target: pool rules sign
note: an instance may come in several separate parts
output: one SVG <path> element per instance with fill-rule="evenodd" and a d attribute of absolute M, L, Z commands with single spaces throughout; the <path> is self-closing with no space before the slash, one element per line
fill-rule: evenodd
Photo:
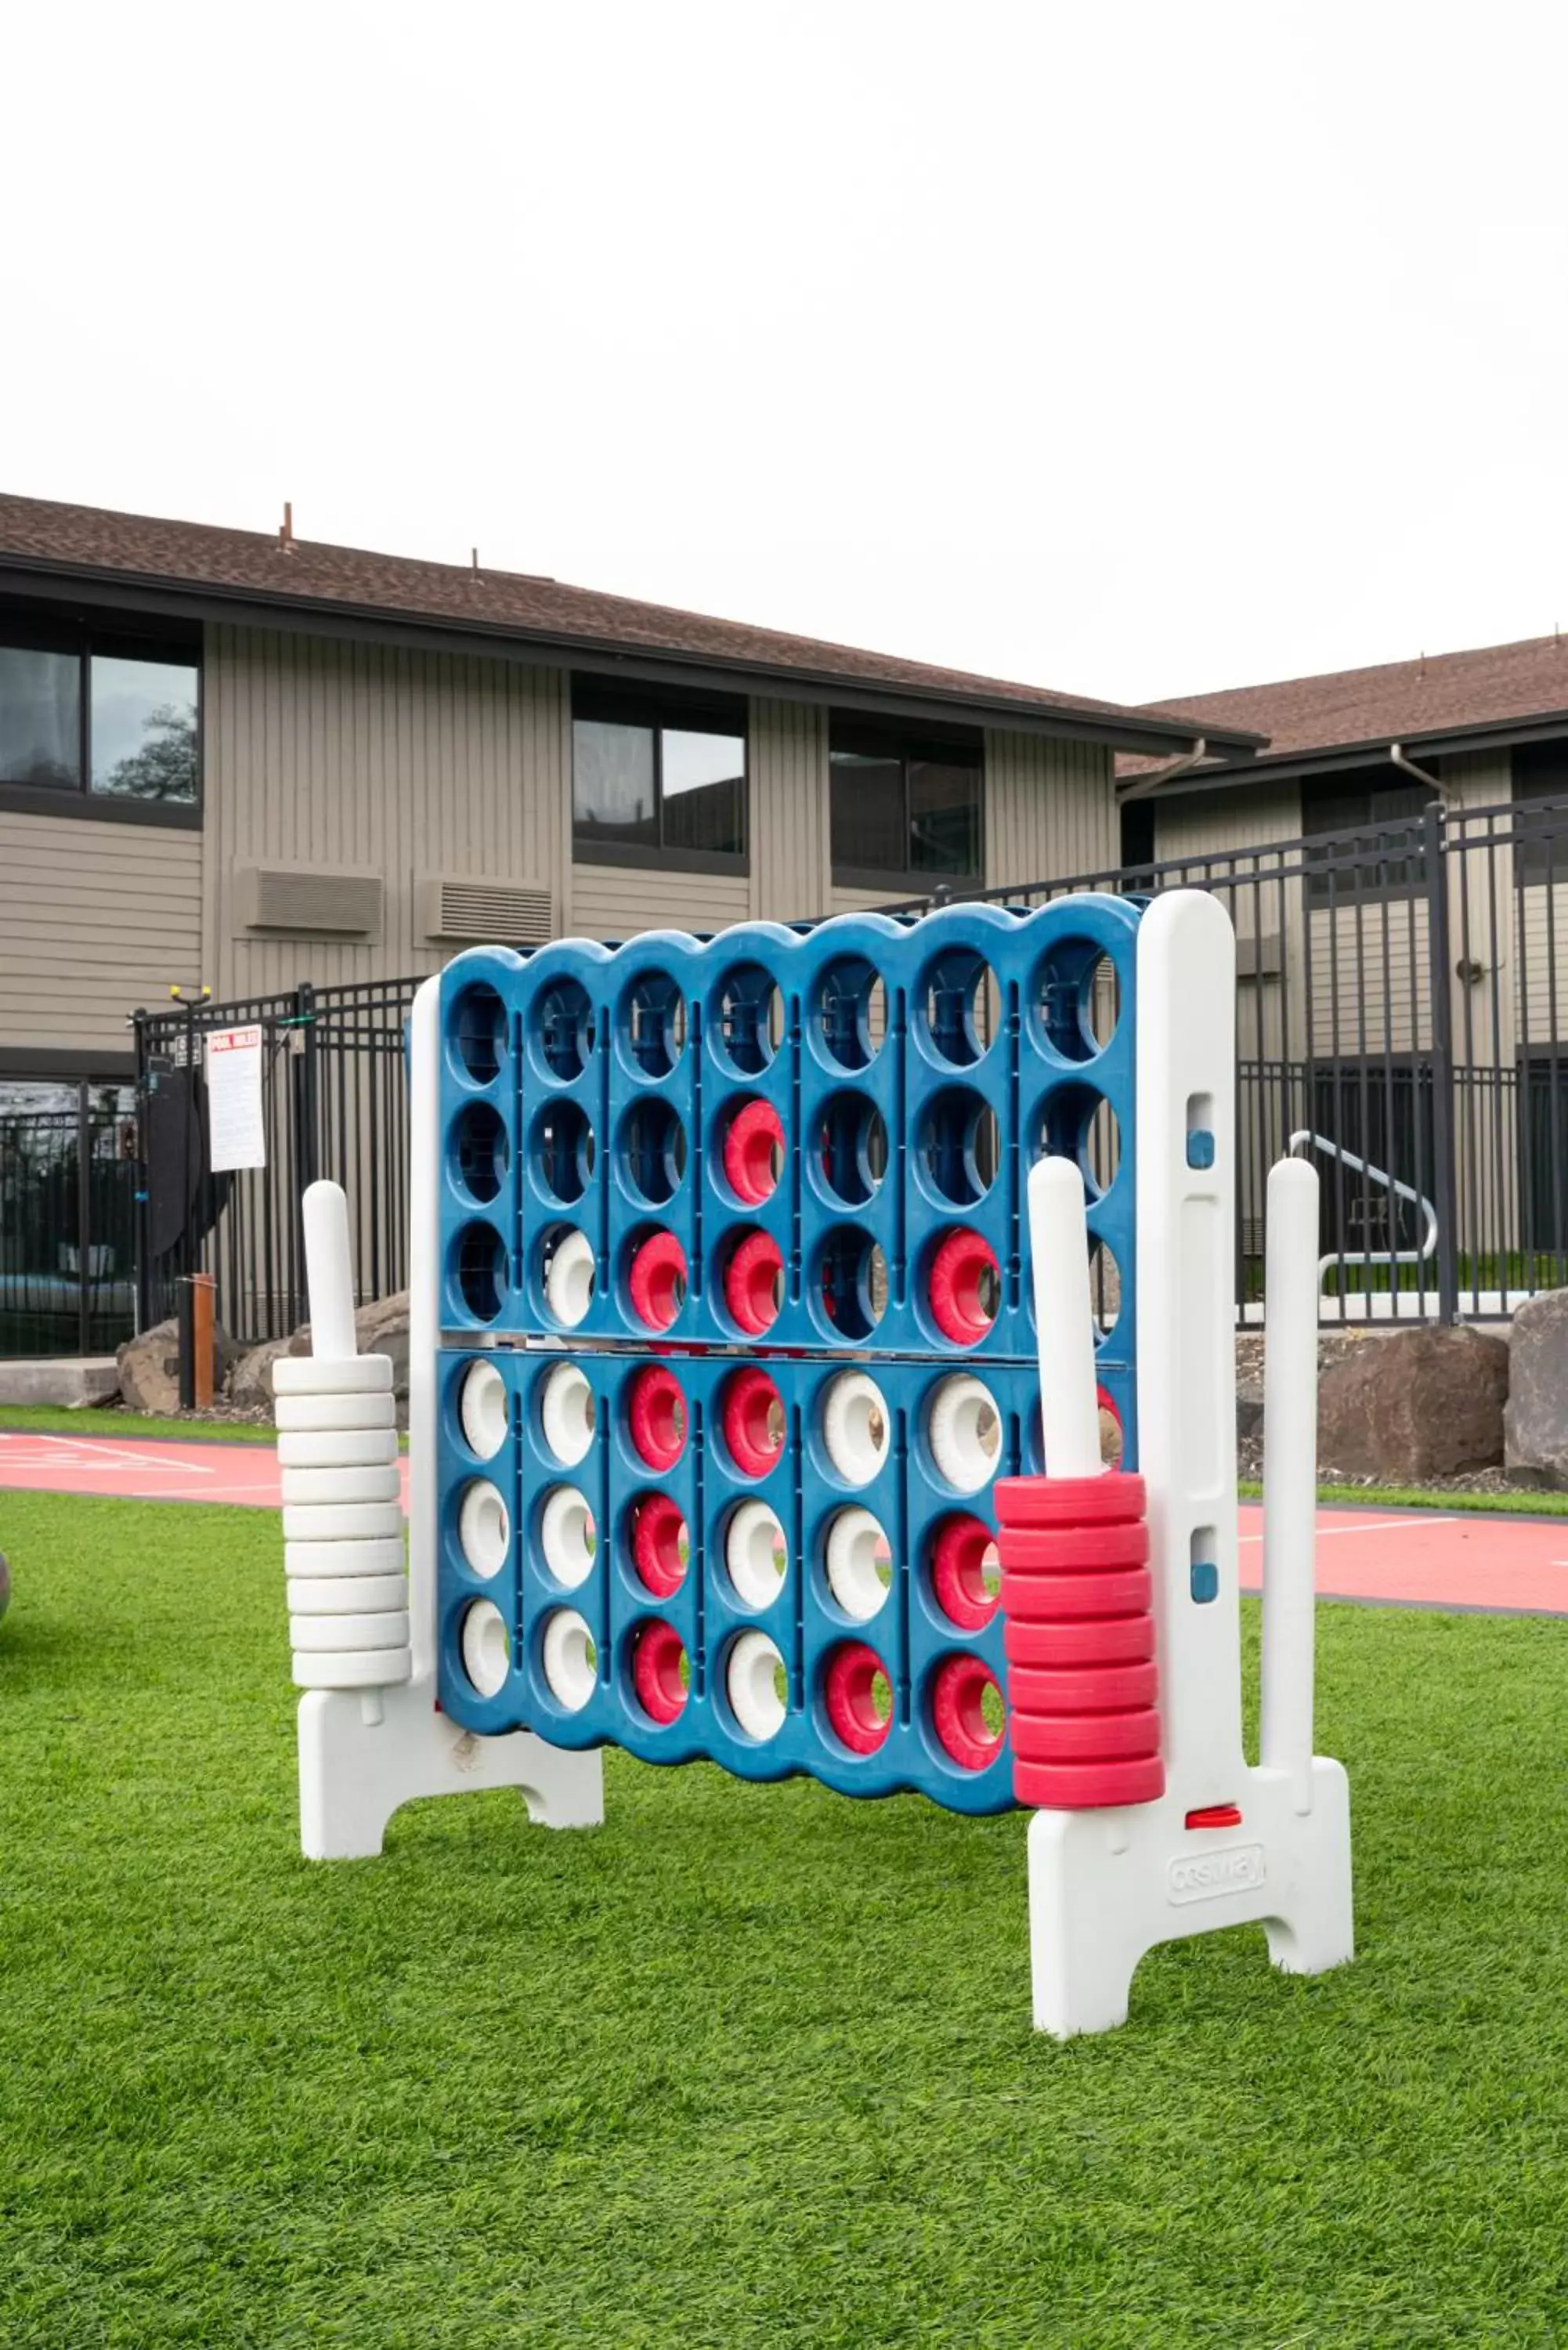
<path fill-rule="evenodd" d="M 211 1031 L 205 1040 L 210 1138 L 210 1164 L 213 1172 L 265 1167 L 266 1159 L 262 1090 L 263 1030 L 260 1024 Z"/>

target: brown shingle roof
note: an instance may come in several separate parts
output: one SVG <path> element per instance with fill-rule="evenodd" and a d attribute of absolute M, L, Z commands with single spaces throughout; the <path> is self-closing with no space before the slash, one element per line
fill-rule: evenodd
<path fill-rule="evenodd" d="M 276 606 L 337 607 L 363 615 L 559 644 L 565 650 L 637 652 L 766 676 L 769 672 L 914 694 L 926 699 L 1127 722 L 1130 740 L 1160 728 L 1161 713 L 930 665 L 585 589 L 538 577 L 419 560 L 297 539 L 286 546 L 276 536 L 0 494 L 0 563 L 87 577 L 107 575 Z"/>

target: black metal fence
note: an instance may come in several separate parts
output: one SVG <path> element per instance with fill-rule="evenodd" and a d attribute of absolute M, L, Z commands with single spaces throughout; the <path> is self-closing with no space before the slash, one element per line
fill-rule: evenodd
<path fill-rule="evenodd" d="M 133 1330 L 135 1313 L 134 1263 L 138 1148 L 135 1093 L 113 1083 L 7 1081 L 0 1082 L 0 1357 L 99 1355 L 112 1351 Z"/>

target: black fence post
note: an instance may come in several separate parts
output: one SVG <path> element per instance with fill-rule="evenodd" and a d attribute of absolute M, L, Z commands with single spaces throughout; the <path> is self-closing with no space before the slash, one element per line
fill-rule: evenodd
<path fill-rule="evenodd" d="M 1423 856 L 1428 899 L 1428 983 L 1431 1000 L 1434 1171 L 1434 1201 L 1438 1222 L 1436 1254 L 1439 1321 L 1449 1326 L 1459 1321 L 1458 1247 L 1458 1196 L 1451 993 L 1452 966 L 1444 810 L 1435 799 L 1422 812 Z"/>
<path fill-rule="evenodd" d="M 149 1056 L 147 1028 L 149 1015 L 144 1008 L 139 1008 L 130 1015 L 134 1037 L 137 1155 L 133 1200 L 133 1239 L 136 1333 L 140 1335 L 151 1327 L 156 1317 L 152 1311 L 153 1269 L 151 1253 L 151 1222 L 150 1205 L 151 1154 L 148 1128 Z"/>

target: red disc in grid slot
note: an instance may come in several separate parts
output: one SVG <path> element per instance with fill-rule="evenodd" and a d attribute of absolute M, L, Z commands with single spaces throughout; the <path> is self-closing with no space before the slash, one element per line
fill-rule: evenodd
<path fill-rule="evenodd" d="M 992 1327 L 996 1305 L 986 1303 L 988 1289 L 994 1302 L 1001 1271 L 994 1252 L 981 1233 L 964 1226 L 950 1232 L 938 1246 L 930 1261 L 928 1289 L 931 1316 L 943 1335 L 955 1344 L 967 1347 L 978 1343 Z"/>
<path fill-rule="evenodd" d="M 1013 1663 L 1008 1667 L 1008 1691 L 1011 1707 L 1023 1713 L 1058 1715 L 1120 1712 L 1155 1705 L 1158 1694 L 1158 1672 L 1152 1660 L 1139 1662 L 1084 1667 L 1074 1669 L 1050 1669 Z"/>
<path fill-rule="evenodd" d="M 721 1406 L 721 1419 L 725 1443 L 736 1466 L 746 1476 L 763 1476 L 772 1471 L 782 1454 L 785 1428 L 785 1413 L 778 1388 L 765 1372 L 753 1366 L 736 1372 L 724 1386 Z"/>
<path fill-rule="evenodd" d="M 991 1620 L 999 1604 L 998 1595 L 986 1586 L 987 1565 L 994 1565 L 995 1536 L 990 1526 L 975 1516 L 963 1515 L 947 1518 L 938 1528 L 931 1550 L 931 1586 L 936 1602 L 950 1621 L 961 1630 L 978 1630 Z"/>
<path fill-rule="evenodd" d="M 647 1328 L 659 1332 L 669 1328 L 677 1319 L 685 1297 L 688 1270 L 685 1253 L 676 1234 L 661 1229 L 642 1241 L 632 1254 L 628 1279 L 628 1294 L 633 1313 Z"/>
<path fill-rule="evenodd" d="M 876 1682 L 888 1679 L 880 1659 L 868 1644 L 847 1641 L 833 1650 L 828 1660 L 823 1685 L 824 1703 L 831 1726 L 845 1746 L 861 1756 L 876 1752 L 887 1740 L 891 1725 L 891 1712 L 883 1715 L 876 1701 Z"/>
<path fill-rule="evenodd" d="M 1005 1621 L 1003 1630 L 1004 1653 L 1010 1664 L 1059 1670 L 1117 1667 L 1152 1659 L 1155 1652 L 1155 1627 L 1151 1613 L 1107 1618 L 1089 1618 L 1055 1622 Z"/>
<path fill-rule="evenodd" d="M 1146 1708 L 1124 1713 L 1068 1715 L 1049 1718 L 1013 1711 L 1011 1721 L 1012 1750 L 1016 1759 L 1025 1762 L 1103 1762 L 1158 1755 L 1160 1741 L 1159 1715 L 1154 1708 Z"/>
<path fill-rule="evenodd" d="M 688 1421 L 685 1396 L 672 1372 L 658 1364 L 638 1372 L 631 1384 L 628 1399 L 628 1419 L 632 1445 L 648 1466 L 656 1471 L 668 1471 L 677 1463 L 684 1448 Z"/>
<path fill-rule="evenodd" d="M 1007 1618 L 1028 1622 L 1069 1620 L 1083 1617 L 1134 1616 L 1152 1610 L 1152 1576 L 1147 1568 L 1072 1575 L 1020 1575 L 1010 1573 L 1004 1562 L 1002 1575 L 1002 1607 Z"/>
<path fill-rule="evenodd" d="M 1044 1809 L 1080 1809 L 1111 1807 L 1157 1800 L 1165 1791 L 1164 1763 L 1158 1755 L 1147 1758 L 1096 1763 L 1038 1762 L 1014 1762 L 1013 1771 L 1014 1795 L 1022 1804 Z"/>
<path fill-rule="evenodd" d="M 1109 1471 L 1099 1476 L 1075 1479 L 1022 1477 L 1000 1480 L 992 1491 L 1000 1527 L 1009 1529 L 1089 1526 L 1140 1520 L 1146 1515 L 1147 1498 L 1144 1480 L 1134 1473 Z"/>
<path fill-rule="evenodd" d="M 1002 1731 L 1000 1721 L 994 1730 L 986 1720 L 985 1700 L 992 1693 L 1000 1710 L 1001 1692 L 994 1675 L 980 1658 L 964 1653 L 945 1658 L 933 1677 L 930 1696 L 932 1728 L 944 1752 L 961 1768 L 974 1772 L 987 1768 L 1002 1749 Z"/>
<path fill-rule="evenodd" d="M 1150 1554 L 1147 1525 L 1140 1521 L 1077 1528 L 1023 1529 L 1004 1524 L 997 1538 L 999 1558 L 1003 1568 L 1044 1575 L 1132 1568 L 1147 1565 Z"/>
<path fill-rule="evenodd" d="M 752 1336 L 763 1335 L 777 1318 L 780 1310 L 784 1263 L 781 1249 L 770 1234 L 759 1231 L 749 1233 L 736 1245 L 723 1271 L 724 1302 L 732 1319 L 741 1329 Z"/>
<path fill-rule="evenodd" d="M 773 1194 L 778 1180 L 774 1163 L 784 1149 L 784 1128 L 777 1110 L 767 1101 L 756 1097 L 744 1103 L 728 1124 L 722 1148 L 722 1163 L 727 1180 L 737 1197 L 748 1206 L 759 1205 Z"/>
<path fill-rule="evenodd" d="M 631 1547 L 634 1564 L 640 1580 L 656 1597 L 666 1598 L 678 1590 L 685 1575 L 686 1562 L 682 1555 L 687 1540 L 687 1525 L 682 1513 L 671 1496 L 650 1492 L 635 1505 Z"/>
<path fill-rule="evenodd" d="M 682 1676 L 686 1659 L 684 1647 L 675 1627 L 661 1620 L 654 1618 L 635 1634 L 632 1649 L 632 1680 L 637 1698 L 651 1720 L 662 1728 L 678 1719 L 686 1703 L 687 1690 Z"/>

